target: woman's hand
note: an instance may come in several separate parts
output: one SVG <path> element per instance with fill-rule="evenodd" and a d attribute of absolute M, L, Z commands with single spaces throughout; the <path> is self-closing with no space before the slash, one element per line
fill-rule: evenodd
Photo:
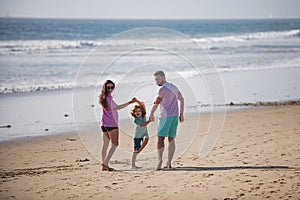
<path fill-rule="evenodd" d="M 137 102 L 137 98 L 135 97 L 134 97 L 129 101 L 129 105 L 130 104 Z"/>

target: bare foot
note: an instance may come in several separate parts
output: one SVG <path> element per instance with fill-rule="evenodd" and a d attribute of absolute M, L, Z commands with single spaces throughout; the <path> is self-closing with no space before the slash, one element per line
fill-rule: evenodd
<path fill-rule="evenodd" d="M 143 167 L 139 167 L 134 165 L 135 166 L 131 166 L 131 169 L 139 169 Z"/>
<path fill-rule="evenodd" d="M 170 170 L 175 168 L 172 168 L 171 163 L 167 163 L 167 165 L 163 168 L 166 170 Z"/>
<path fill-rule="evenodd" d="M 157 166 L 156 168 L 157 172 L 159 170 L 161 170 L 161 168 L 163 161 L 159 161 Z"/>
<path fill-rule="evenodd" d="M 102 171 L 115 171 L 115 169 L 114 168 L 110 168 L 110 167 L 104 164 L 102 164 Z"/>
<path fill-rule="evenodd" d="M 172 168 L 171 163 L 167 163 L 167 165 L 163 168 Z"/>

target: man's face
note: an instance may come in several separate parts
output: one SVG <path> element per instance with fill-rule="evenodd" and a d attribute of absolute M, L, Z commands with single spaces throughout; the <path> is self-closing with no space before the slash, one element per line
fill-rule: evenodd
<path fill-rule="evenodd" d="M 162 86 L 164 82 L 164 78 L 162 76 L 158 75 L 156 75 L 155 77 L 154 75 L 156 83 L 158 86 Z"/>

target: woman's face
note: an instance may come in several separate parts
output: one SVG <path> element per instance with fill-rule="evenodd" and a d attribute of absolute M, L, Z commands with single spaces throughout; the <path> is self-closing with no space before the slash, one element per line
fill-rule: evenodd
<path fill-rule="evenodd" d="M 134 115 L 138 118 L 141 118 L 142 116 L 142 110 L 139 108 L 137 108 L 134 113 L 136 114 Z"/>
<path fill-rule="evenodd" d="M 107 89 L 108 93 L 112 93 L 113 89 L 114 89 L 114 85 L 112 83 L 108 83 L 106 86 L 106 91 Z"/>

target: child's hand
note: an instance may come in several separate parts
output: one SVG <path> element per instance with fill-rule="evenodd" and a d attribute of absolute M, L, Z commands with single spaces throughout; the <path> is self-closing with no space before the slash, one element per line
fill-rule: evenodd
<path fill-rule="evenodd" d="M 129 102 L 130 104 L 133 103 L 137 102 L 137 98 L 135 97 L 133 97 Z"/>

